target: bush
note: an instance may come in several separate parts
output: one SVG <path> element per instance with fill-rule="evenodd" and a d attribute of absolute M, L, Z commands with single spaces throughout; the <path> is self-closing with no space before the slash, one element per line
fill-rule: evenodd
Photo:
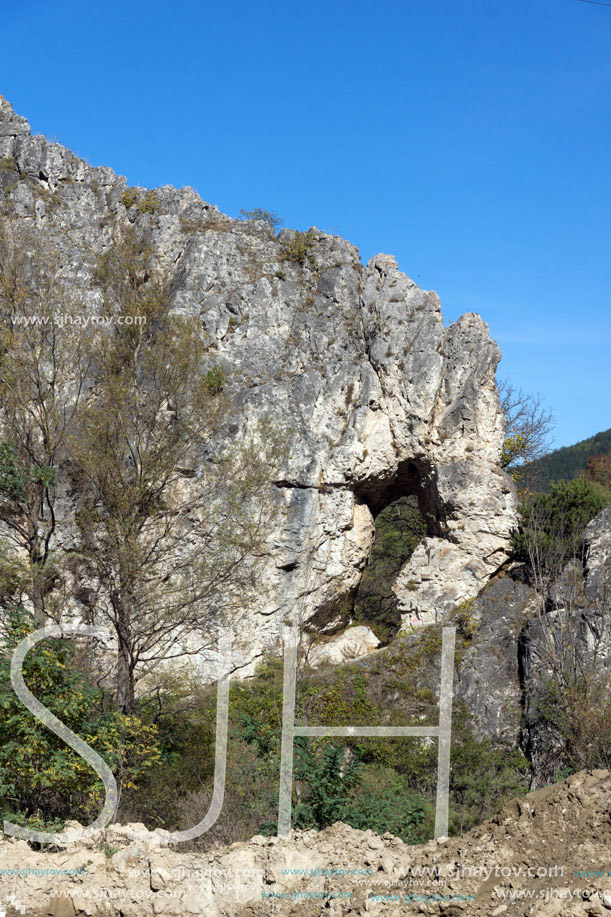
<path fill-rule="evenodd" d="M 370 829 L 379 834 L 389 832 L 411 844 L 425 843 L 433 834 L 434 828 L 433 808 L 430 802 L 415 794 L 410 788 L 405 778 L 389 767 L 369 767 L 364 768 L 358 790 L 353 797 L 347 817 L 347 823 L 354 828 L 364 830 Z"/>
<path fill-rule="evenodd" d="M 611 496 L 599 485 L 584 478 L 578 478 L 571 481 L 552 482 L 550 494 L 538 494 L 520 506 L 520 528 L 513 536 L 512 543 L 515 558 L 531 565 L 537 564 L 543 573 L 559 573 L 570 559 L 582 555 L 581 539 L 585 528 L 589 522 L 611 503 Z"/>
<path fill-rule="evenodd" d="M 128 210 L 135 205 L 139 213 L 148 213 L 153 214 L 159 209 L 160 203 L 155 191 L 149 191 L 142 195 L 138 189 L 134 187 L 128 187 L 123 194 L 121 198 L 122 202 Z"/>
<path fill-rule="evenodd" d="M 136 205 L 139 199 L 139 194 L 137 189 L 133 187 L 128 187 L 121 196 L 121 200 L 125 207 L 129 210 L 132 206 Z"/>
<path fill-rule="evenodd" d="M 296 231 L 292 239 L 285 244 L 282 255 L 282 260 L 286 260 L 295 263 L 303 265 L 307 257 L 309 256 L 315 240 L 312 232 L 309 230 L 305 232 Z"/>
<path fill-rule="evenodd" d="M 204 380 L 204 384 L 207 392 L 211 395 L 219 394 L 223 391 L 225 384 L 225 375 L 220 367 L 215 367 L 207 371 Z"/>
<path fill-rule="evenodd" d="M 413 844 L 432 838 L 434 805 L 437 783 L 437 744 L 434 740 L 354 737 L 343 740 L 297 738 L 295 744 L 293 826 L 319 828 L 339 819 L 356 828 L 392 833 Z M 430 627 L 411 640 L 397 640 L 387 649 L 381 666 L 376 670 L 374 660 L 300 676 L 297 721 L 315 725 L 436 723 L 438 715 L 435 691 L 439 681 L 440 627 Z M 231 684 L 226 795 L 220 818 L 212 830 L 193 843 L 197 850 L 244 840 L 256 833 L 275 833 L 277 826 L 282 710 L 283 660 L 274 658 L 259 666 L 254 678 Z M 203 688 L 189 699 L 177 686 L 138 709 L 147 721 L 155 717 L 162 762 L 145 783 L 131 808 L 122 812 L 121 818 L 173 829 L 192 827 L 207 812 L 212 795 L 214 763 L 216 687 Z M 527 791 L 528 763 L 520 751 L 492 741 L 476 739 L 466 710 L 457 707 L 453 720 L 451 775 L 451 834 L 462 831 L 490 816 L 508 800 Z"/>
<path fill-rule="evenodd" d="M 350 808 L 349 794 L 359 782 L 362 764 L 355 756 L 348 757 L 340 745 L 310 742 L 304 738 L 298 737 L 295 741 L 295 759 L 294 778 L 308 788 L 303 802 L 299 802 L 293 809 L 293 825 L 297 828 L 323 828 L 338 821 L 348 823 Z"/>
<path fill-rule="evenodd" d="M 339 821 L 361 830 L 372 830 L 380 834 L 390 832 L 410 843 L 423 842 L 431 836 L 433 828 L 432 806 L 411 791 L 402 777 L 389 767 L 364 766 L 358 750 L 347 750 L 337 743 L 324 741 L 309 742 L 304 738 L 296 738 L 295 743 L 295 786 L 299 788 L 299 801 L 293 806 L 292 823 L 296 829 L 320 829 Z M 273 821 L 263 826 L 263 830 L 269 833 L 277 829 Z"/>
<path fill-rule="evenodd" d="M 153 214 L 159 209 L 160 203 L 156 193 L 153 191 L 148 191 L 142 199 L 138 202 L 137 207 L 139 213 L 146 213 Z"/>
<path fill-rule="evenodd" d="M 147 824 L 172 830 L 191 827 L 205 815 L 209 807 L 213 789 L 216 719 L 216 687 L 186 687 L 170 681 L 161 692 L 141 703 L 140 712 L 147 721 L 154 717 L 157 724 L 162 763 L 141 787 L 141 792 L 120 812 L 122 821 L 143 821 Z M 211 830 L 193 842 L 193 849 L 206 850 L 215 844 L 227 844 L 248 839 L 259 831 L 261 824 L 275 818 L 277 811 L 281 723 L 277 712 L 282 709 L 282 668 L 274 661 L 259 667 L 254 688 L 248 683 L 234 681 L 231 685 L 225 798 L 220 816 Z"/>
<path fill-rule="evenodd" d="M 13 504 L 17 504 L 29 495 L 28 491 L 31 485 L 53 486 L 56 482 L 56 470 L 48 466 L 31 466 L 26 469 L 20 468 L 17 451 L 11 443 L 0 443 L 0 498 Z"/>
<path fill-rule="evenodd" d="M 501 744 L 497 744 L 486 738 L 480 739 L 474 736 L 465 717 L 465 711 L 456 711 L 454 723 L 451 758 L 450 805 L 450 834 L 461 834 L 495 813 L 510 799 L 524 795 L 528 790 L 530 764 L 520 749 Z"/>
<path fill-rule="evenodd" d="M 534 724 L 540 743 L 539 753 L 544 756 L 552 756 L 558 768 L 562 768 L 568 773 L 583 770 L 611 768 L 611 674 L 595 662 L 591 667 L 561 686 L 551 678 L 546 681 L 536 703 L 534 714 Z"/>
<path fill-rule="evenodd" d="M 87 822 L 95 817 L 104 797 L 104 786 L 86 761 L 42 725 L 22 704 L 14 692 L 9 679 L 10 658 L 2 658 L 0 662 L 0 812 L 3 817 L 31 826 L 56 830 L 63 819 L 72 818 Z M 156 727 L 144 724 L 138 717 L 127 717 L 106 709 L 110 700 L 100 688 L 92 687 L 73 665 L 73 646 L 65 640 L 50 640 L 36 644 L 28 654 L 23 667 L 24 679 L 31 692 L 57 717 L 92 747 L 111 767 L 124 794 L 134 794 L 141 779 L 160 761 Z M 30 615 L 20 608 L 5 609 L 5 649 L 10 652 L 36 626 Z"/>
<path fill-rule="evenodd" d="M 284 219 L 280 217 L 275 211 L 270 211 L 260 208 L 256 208 L 249 210 L 241 209 L 240 213 L 243 220 L 250 221 L 264 221 L 275 231 L 284 223 Z"/>

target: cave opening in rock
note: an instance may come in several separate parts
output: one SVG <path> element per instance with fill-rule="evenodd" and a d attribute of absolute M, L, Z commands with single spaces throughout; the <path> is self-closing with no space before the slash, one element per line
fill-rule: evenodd
<path fill-rule="evenodd" d="M 385 481 L 369 481 L 357 494 L 369 507 L 374 517 L 375 537 L 369 559 L 354 599 L 353 620 L 371 627 L 383 644 L 388 643 L 401 627 L 401 615 L 397 598 L 392 588 L 400 571 L 426 535 L 438 536 L 442 532 L 443 522 L 432 471 L 413 462 L 403 462 L 393 477 Z"/>
<path fill-rule="evenodd" d="M 397 597 L 392 588 L 402 567 L 407 562 L 426 533 L 426 523 L 419 509 L 417 496 L 403 496 L 386 506 L 375 518 L 375 537 L 370 556 L 355 597 L 353 620 L 371 627 L 384 645 L 399 631 L 401 620 Z"/>

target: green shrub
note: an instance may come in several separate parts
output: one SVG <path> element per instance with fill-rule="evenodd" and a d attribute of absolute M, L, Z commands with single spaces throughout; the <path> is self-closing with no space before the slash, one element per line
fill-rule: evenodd
<path fill-rule="evenodd" d="M 139 792 L 121 800 L 119 819 L 122 823 L 141 821 L 153 828 L 175 829 L 179 827 L 183 804 L 212 780 L 214 772 L 215 728 L 215 697 L 212 691 L 204 691 L 183 676 L 166 674 L 156 690 L 138 702 L 138 715 L 146 724 L 155 724 L 160 760 L 154 771 L 150 771 L 139 785 Z M 191 826 L 198 819 L 190 818 L 187 826 Z"/>
<path fill-rule="evenodd" d="M 457 710 L 454 715 L 451 760 L 450 799 L 450 834 L 465 832 L 495 814 L 510 799 L 523 795 L 528 792 L 530 765 L 520 749 L 501 743 L 496 743 L 487 738 L 477 738 L 472 732 L 466 710 Z"/>
<path fill-rule="evenodd" d="M 459 636 L 465 641 L 470 641 L 477 631 L 479 624 L 474 615 L 474 599 L 464 601 L 455 607 L 451 615 L 451 621 L 456 625 Z"/>
<path fill-rule="evenodd" d="M 16 167 L 16 163 L 13 157 L 9 156 L 10 157 L 0 157 L 0 170 L 9 171 L 13 171 Z"/>
<path fill-rule="evenodd" d="M 559 572 L 570 558 L 582 556 L 581 538 L 586 525 L 607 506 L 611 504 L 611 496 L 599 485 L 584 478 L 577 478 L 570 481 L 551 482 L 550 494 L 538 494 L 520 505 L 520 527 L 513 537 L 512 542 L 515 558 L 527 563 L 535 562 L 541 567 L 540 572 Z"/>
<path fill-rule="evenodd" d="M 204 382 L 206 390 L 210 395 L 215 395 L 219 394 L 223 391 L 225 384 L 225 375 L 223 371 L 220 367 L 213 367 L 212 369 L 208 370 L 204 378 Z"/>
<path fill-rule="evenodd" d="M 270 211 L 260 208 L 256 208 L 249 210 L 241 209 L 240 213 L 243 220 L 250 221 L 264 221 L 275 231 L 284 223 L 284 219 L 280 217 L 275 211 Z"/>
<path fill-rule="evenodd" d="M 364 673 L 351 666 L 342 666 L 331 674 L 321 678 L 315 676 L 310 679 L 303 679 L 300 694 L 300 712 L 306 721 L 321 725 L 370 725 L 379 714 L 368 692 L 367 678 Z"/>
<path fill-rule="evenodd" d="M 391 832 L 410 844 L 423 842 L 431 836 L 433 828 L 432 806 L 411 791 L 402 777 L 389 767 L 365 766 L 357 749 L 348 751 L 336 742 L 319 741 L 311 742 L 304 738 L 296 738 L 295 743 L 295 763 L 294 772 L 295 786 L 299 788 L 299 800 L 293 808 L 292 823 L 295 828 L 308 829 L 320 829 L 339 821 L 361 830 L 372 830 L 381 834 Z M 264 831 L 270 834 L 276 830 L 275 821 L 262 826 Z"/>
<path fill-rule="evenodd" d="M 155 191 L 147 191 L 143 196 L 138 189 L 134 187 L 128 187 L 122 195 L 121 200 L 128 210 L 135 205 L 139 214 L 147 213 L 152 214 L 159 209 L 160 203 Z"/>
<path fill-rule="evenodd" d="M 433 807 L 431 803 L 414 793 L 410 788 L 406 779 L 390 767 L 377 767 L 367 766 L 362 773 L 357 791 L 353 794 L 346 820 L 353 828 L 364 830 L 370 829 L 379 834 L 389 832 L 411 844 L 425 843 L 434 833 Z"/>
<path fill-rule="evenodd" d="M 557 681 L 551 680 L 546 681 L 535 705 L 532 728 L 536 729 L 540 744 L 539 752 L 543 755 L 551 754 L 558 764 L 570 772 L 588 769 L 610 769 L 611 762 L 611 674 L 595 661 L 591 666 L 585 666 L 580 674 L 569 679 L 560 686 Z"/>
<path fill-rule="evenodd" d="M 0 663 L 0 812 L 3 817 L 32 826 L 43 825 L 54 831 L 63 819 L 74 818 L 86 822 L 95 817 L 104 798 L 103 784 L 87 762 L 39 722 L 22 704 L 14 692 L 9 679 L 10 658 L 1 658 Z M 91 686 L 73 663 L 73 646 L 65 640 L 48 640 L 35 645 L 26 657 L 23 669 L 25 682 L 32 693 L 57 717 L 92 747 L 111 766 L 125 796 L 135 793 L 141 780 L 160 760 L 156 726 L 144 724 L 137 716 L 127 717 L 110 709 L 110 700 L 100 688 Z M 5 609 L 5 649 L 9 652 L 36 627 L 31 616 L 21 608 Z"/>
<path fill-rule="evenodd" d="M 303 265 L 310 253 L 315 241 L 312 231 L 308 230 L 307 232 L 296 231 L 292 239 L 285 243 L 281 258 L 284 260 Z"/>
<path fill-rule="evenodd" d="M 153 191 L 148 191 L 138 203 L 137 206 L 139 213 L 146 213 L 153 214 L 159 209 L 160 203 L 156 193 Z"/>
<path fill-rule="evenodd" d="M 21 500 L 25 495 L 26 485 L 28 481 L 28 476 L 21 471 L 18 466 L 18 459 L 16 451 L 14 447 L 11 443 L 0 443 L 0 492 L 3 498 L 16 502 Z"/>
<path fill-rule="evenodd" d="M 416 738 L 355 738 L 295 740 L 293 824 L 297 827 L 320 827 L 340 819 L 356 828 L 389 831 L 410 843 L 424 842 L 433 835 L 433 814 L 437 784 L 437 743 Z M 366 724 L 371 725 L 436 723 L 442 628 L 433 625 L 413 637 L 397 639 L 384 652 L 384 657 L 336 668 L 300 675 L 296 720 L 314 725 Z M 195 843 L 198 850 L 247 839 L 255 833 L 276 833 L 283 698 L 283 660 L 275 657 L 260 665 L 252 679 L 231 682 L 226 796 L 220 818 L 214 828 Z M 121 818 L 173 829 L 189 827 L 206 813 L 213 790 L 216 688 L 204 688 L 189 701 L 175 689 L 140 707 L 140 715 L 157 723 L 162 762 L 143 786 L 132 808 Z M 467 711 L 457 706 L 453 719 L 450 810 L 452 834 L 466 829 L 495 813 L 507 800 L 528 791 L 528 763 L 519 750 L 475 737 Z"/>
<path fill-rule="evenodd" d="M 139 194 L 138 190 L 134 187 L 129 187 L 122 193 L 121 200 L 125 207 L 128 209 L 137 204 L 139 198 Z"/>
<path fill-rule="evenodd" d="M 13 444 L 9 442 L 2 442 L 0 446 L 0 506 L 4 505 L 8 512 L 19 515 L 25 502 L 31 501 L 41 497 L 41 493 L 45 488 L 54 486 L 57 479 L 57 470 L 53 467 L 45 465 L 30 465 L 27 459 L 25 466 Z"/>
<path fill-rule="evenodd" d="M 304 800 L 299 802 L 293 809 L 293 823 L 296 828 L 323 828 L 338 821 L 347 822 L 350 809 L 350 801 L 349 796 L 358 783 L 363 765 L 355 756 L 348 758 L 341 746 L 334 742 L 329 744 L 311 742 L 299 736 L 295 741 L 295 756 L 294 779 L 301 782 L 307 789 Z"/>

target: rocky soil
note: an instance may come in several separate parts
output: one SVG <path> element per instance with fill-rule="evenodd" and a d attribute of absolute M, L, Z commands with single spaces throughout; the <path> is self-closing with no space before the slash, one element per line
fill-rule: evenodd
<path fill-rule="evenodd" d="M 422 846 L 408 846 L 390 834 L 380 837 L 369 831 L 359 831 L 339 823 L 323 831 L 292 832 L 287 839 L 258 837 L 204 854 L 188 853 L 164 846 L 164 832 L 148 832 L 142 825 L 114 826 L 83 840 L 81 828 L 72 824 L 73 841 L 55 852 L 35 851 L 25 842 L 4 837 L 0 842 L 1 898 L 8 917 L 23 913 L 37 917 L 146 917 L 161 914 L 174 917 L 190 914 L 214 917 L 260 917 L 267 914 L 308 917 L 325 914 L 395 917 L 406 914 L 554 917 L 611 917 L 611 775 L 607 770 L 578 774 L 506 805 L 496 817 L 463 837 L 431 841 Z"/>

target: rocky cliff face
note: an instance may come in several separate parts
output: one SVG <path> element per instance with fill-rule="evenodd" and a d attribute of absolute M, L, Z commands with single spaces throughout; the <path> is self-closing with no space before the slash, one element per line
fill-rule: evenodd
<path fill-rule="evenodd" d="M 561 757 L 562 743 L 551 728 L 546 710 L 553 701 L 547 693 L 546 686 L 554 676 L 561 686 L 581 679 L 590 684 L 595 705 L 601 715 L 600 728 L 604 730 L 609 721 L 608 689 L 600 690 L 600 681 L 611 669 L 611 508 L 607 508 L 590 522 L 583 534 L 583 559 L 572 559 L 549 590 L 543 609 L 530 618 L 522 636 L 520 658 L 524 688 L 524 745 L 532 764 L 535 786 L 541 786 L 555 779 Z M 574 713 L 586 723 L 591 714 L 585 703 Z M 595 693 L 598 682 L 599 694 Z"/>
<path fill-rule="evenodd" d="M 242 409 L 241 424 L 265 417 L 290 432 L 290 457 L 273 487 L 282 504 L 282 519 L 269 537 L 265 597 L 249 614 L 235 661 L 244 670 L 277 640 L 280 621 L 300 615 L 321 631 L 331 632 L 349 621 L 352 600 L 371 548 L 376 513 L 403 494 L 416 494 L 428 533 L 394 585 L 406 625 L 438 618 L 460 601 L 474 596 L 506 558 L 509 532 L 515 523 L 515 496 L 511 481 L 498 467 L 504 425 L 493 375 L 501 353 L 478 314 L 465 314 L 451 327 L 444 326 L 437 294 L 424 291 L 399 270 L 393 257 L 379 254 L 363 266 L 356 248 L 342 239 L 311 229 L 303 264 L 282 258 L 295 235 L 284 229 L 277 237 L 265 222 L 232 221 L 189 189 L 157 189 L 152 207 L 142 206 L 144 188 L 126 196 L 126 180 L 106 168 L 93 168 L 60 145 L 31 134 L 27 120 L 14 114 L 8 102 L 0 97 L 0 199 L 4 212 L 23 219 L 47 236 L 62 253 L 64 278 L 81 293 L 86 309 L 95 314 L 101 304 L 92 280 L 93 259 L 108 247 L 118 227 L 132 222 L 147 234 L 161 262 L 174 273 L 170 308 L 198 316 L 212 365 L 221 366 Z"/>
<path fill-rule="evenodd" d="M 543 594 L 538 596 L 533 587 L 523 580 L 525 571 L 517 564 L 507 575 L 498 578 L 476 599 L 471 610 L 474 633 L 473 641 L 463 660 L 457 683 L 457 696 L 472 712 L 477 733 L 524 747 L 531 763 L 533 786 L 542 786 L 554 780 L 564 761 L 562 750 L 563 741 L 555 726 L 561 707 L 546 695 L 547 687 L 552 682 L 560 687 L 583 679 L 591 684 L 591 691 L 611 665 L 611 507 L 592 519 L 583 533 L 582 557 L 570 561 L 560 575 Z M 606 702 L 606 691 L 599 696 L 591 694 L 603 720 Z M 576 713 L 585 720 L 592 715 L 585 707 Z"/>

